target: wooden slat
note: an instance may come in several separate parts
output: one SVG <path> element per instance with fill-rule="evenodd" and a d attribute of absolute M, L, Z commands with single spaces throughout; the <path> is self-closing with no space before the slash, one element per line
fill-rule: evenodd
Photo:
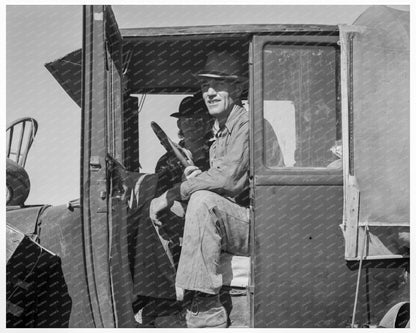
<path fill-rule="evenodd" d="M 22 122 L 21 125 L 21 129 L 18 143 L 17 148 L 17 158 L 16 162 L 20 165 L 21 150 L 24 136 L 26 126 L 26 122 Z"/>
<path fill-rule="evenodd" d="M 8 130 L 9 134 L 8 141 L 7 151 L 6 155 L 8 159 L 10 157 L 10 153 L 11 149 L 13 136 L 14 128 L 12 127 Z"/>
<path fill-rule="evenodd" d="M 344 215 L 344 225 L 345 249 L 345 257 L 350 258 L 357 257 L 357 253 L 358 247 L 357 243 L 358 233 L 358 227 L 359 205 L 359 190 L 357 186 L 355 181 L 355 177 L 350 176 L 345 187 L 347 193 L 345 198 Z"/>

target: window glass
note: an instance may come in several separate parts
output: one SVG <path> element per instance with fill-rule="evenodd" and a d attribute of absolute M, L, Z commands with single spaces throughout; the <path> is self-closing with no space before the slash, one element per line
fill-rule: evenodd
<path fill-rule="evenodd" d="M 342 166 L 339 150 L 341 134 L 340 129 L 340 117 L 337 102 L 336 59 L 337 55 L 336 48 L 329 46 L 313 46 L 279 45 L 267 44 L 264 49 L 263 55 L 264 65 L 264 93 L 263 97 L 264 123 L 264 162 L 267 167 L 328 167 L 333 168 Z"/>
<path fill-rule="evenodd" d="M 107 73 L 107 127 L 108 149 L 110 154 L 119 161 L 122 161 L 122 134 L 121 121 L 122 117 L 121 112 L 121 77 L 116 67 L 116 64 L 108 51 L 107 56 L 109 60 L 109 69 Z"/>

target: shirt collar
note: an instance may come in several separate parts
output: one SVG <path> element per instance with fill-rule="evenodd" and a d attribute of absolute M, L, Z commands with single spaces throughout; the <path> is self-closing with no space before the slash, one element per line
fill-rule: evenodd
<path fill-rule="evenodd" d="M 234 105 L 227 119 L 223 129 L 220 129 L 218 121 L 216 119 L 213 128 L 214 135 L 216 138 L 219 134 L 219 132 L 223 132 L 225 129 L 230 133 L 231 133 L 241 114 L 241 113 L 245 111 L 244 107 L 238 105 Z"/>

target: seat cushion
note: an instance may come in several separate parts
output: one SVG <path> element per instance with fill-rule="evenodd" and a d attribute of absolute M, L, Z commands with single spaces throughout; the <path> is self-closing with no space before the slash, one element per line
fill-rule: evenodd
<path fill-rule="evenodd" d="M 223 285 L 234 287 L 247 287 L 249 283 L 250 269 L 250 257 L 238 256 L 223 252 L 221 255 L 220 270 L 223 275 Z"/>

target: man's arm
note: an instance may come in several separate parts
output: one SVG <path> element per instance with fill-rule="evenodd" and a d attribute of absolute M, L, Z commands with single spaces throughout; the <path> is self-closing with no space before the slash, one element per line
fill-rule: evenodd
<path fill-rule="evenodd" d="M 246 186 L 248 180 L 249 158 L 249 147 L 248 120 L 243 122 L 236 128 L 231 133 L 225 156 L 215 159 L 209 170 L 203 172 L 199 175 L 180 184 L 180 200 L 188 200 L 191 194 L 199 190 L 207 190 L 231 197 L 238 196 Z"/>
<path fill-rule="evenodd" d="M 207 190 L 231 197 L 235 197 L 240 194 L 246 188 L 248 181 L 249 159 L 249 131 L 248 118 L 235 127 L 230 136 L 227 146 L 227 153 L 222 157 L 214 160 L 209 170 L 203 172 L 197 176 L 175 185 L 157 198 L 153 199 L 150 208 L 150 215 L 153 221 L 157 224 L 157 217 L 160 212 L 171 207 L 175 200 L 188 200 L 191 194 L 199 190 Z"/>

